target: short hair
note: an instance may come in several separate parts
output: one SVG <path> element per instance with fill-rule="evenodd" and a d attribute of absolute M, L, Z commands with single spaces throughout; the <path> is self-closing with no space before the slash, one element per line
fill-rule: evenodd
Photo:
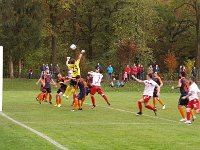
<path fill-rule="evenodd" d="M 192 76 L 189 78 L 193 81 L 195 81 L 197 79 L 193 76 Z"/>
<path fill-rule="evenodd" d="M 80 79 L 80 75 L 78 75 L 77 74 L 76 79 Z"/>
<path fill-rule="evenodd" d="M 75 59 L 71 58 L 73 59 L 70 59 L 69 64 L 75 64 Z"/>
<path fill-rule="evenodd" d="M 152 79 L 153 77 L 154 76 L 150 73 L 146 74 Z"/>
<path fill-rule="evenodd" d="M 186 73 L 185 72 L 181 72 L 180 74 L 182 77 L 186 77 Z"/>

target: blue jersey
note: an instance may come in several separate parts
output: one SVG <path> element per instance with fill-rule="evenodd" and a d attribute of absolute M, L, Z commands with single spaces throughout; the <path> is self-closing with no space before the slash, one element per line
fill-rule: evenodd
<path fill-rule="evenodd" d="M 45 79 L 44 77 L 45 81 L 45 88 L 50 88 L 52 86 L 50 84 L 51 80 L 51 76 L 52 75 L 49 74 L 45 75 Z"/>
<path fill-rule="evenodd" d="M 183 78 L 184 79 L 180 79 L 181 87 L 180 88 L 180 92 L 182 96 L 184 96 L 188 95 L 189 89 L 189 81 L 187 79 Z"/>

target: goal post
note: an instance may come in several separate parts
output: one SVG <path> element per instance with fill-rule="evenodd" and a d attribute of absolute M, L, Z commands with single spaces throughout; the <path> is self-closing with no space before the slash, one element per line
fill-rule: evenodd
<path fill-rule="evenodd" d="M 2 106 L 3 92 L 3 46 L 0 46 L 0 112 L 2 112 Z"/>

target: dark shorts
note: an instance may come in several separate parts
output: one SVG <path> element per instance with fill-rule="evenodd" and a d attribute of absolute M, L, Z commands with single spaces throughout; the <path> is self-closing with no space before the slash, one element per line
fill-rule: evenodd
<path fill-rule="evenodd" d="M 153 98 L 157 98 L 158 97 L 157 94 L 157 89 L 156 91 L 154 90 L 153 94 Z"/>
<path fill-rule="evenodd" d="M 77 97 L 78 100 L 82 100 L 85 96 L 86 94 L 86 90 L 81 90 Z"/>
<path fill-rule="evenodd" d="M 65 92 L 66 88 L 66 86 L 61 86 L 58 90 L 57 92 L 58 94 L 62 92 L 63 94 Z"/>
<path fill-rule="evenodd" d="M 77 83 L 75 80 L 71 79 L 70 81 L 70 85 L 75 87 Z"/>
<path fill-rule="evenodd" d="M 181 95 L 178 102 L 178 105 L 187 106 L 189 101 L 188 99 L 182 99 L 183 96 L 185 96 L 185 95 Z"/>
<path fill-rule="evenodd" d="M 46 92 L 49 93 L 51 93 L 51 87 L 47 87 L 49 88 L 46 88 Z"/>

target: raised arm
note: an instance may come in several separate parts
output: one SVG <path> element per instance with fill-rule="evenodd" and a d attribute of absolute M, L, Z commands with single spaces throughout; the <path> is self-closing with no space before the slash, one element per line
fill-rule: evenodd
<path fill-rule="evenodd" d="M 134 78 L 137 82 L 141 83 L 144 83 L 144 81 L 138 79 L 133 75 L 132 74 L 133 80 Z"/>
<path fill-rule="evenodd" d="M 174 87 L 173 85 L 171 89 L 174 89 L 182 87 L 181 86 L 181 79 L 179 79 L 177 86 Z"/>
<path fill-rule="evenodd" d="M 85 53 L 85 50 L 82 50 L 81 53 L 80 53 L 78 58 L 77 61 L 80 61 L 82 57 L 83 53 Z"/>

